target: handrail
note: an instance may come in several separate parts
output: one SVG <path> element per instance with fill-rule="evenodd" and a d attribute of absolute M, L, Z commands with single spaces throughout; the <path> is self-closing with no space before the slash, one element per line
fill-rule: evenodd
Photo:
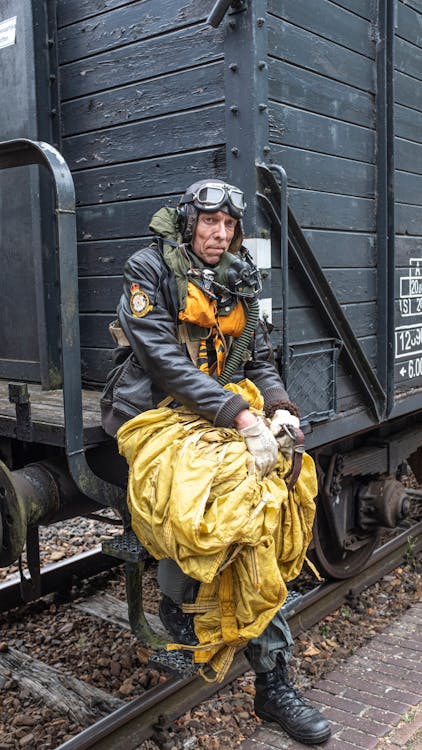
<path fill-rule="evenodd" d="M 37 164 L 48 169 L 53 179 L 55 194 L 59 271 L 60 306 L 61 358 L 64 407 L 65 450 L 70 473 L 80 491 L 96 502 L 125 512 L 125 494 L 122 489 L 103 480 L 93 473 L 87 462 L 83 442 L 82 393 L 78 297 L 78 288 L 75 195 L 72 175 L 63 157 L 54 147 L 47 143 L 28 139 L 17 139 L 0 143 L 0 169 Z"/>
<path fill-rule="evenodd" d="M 288 257 L 288 225 L 287 174 L 283 167 L 275 164 L 270 164 L 269 169 L 277 173 L 280 178 L 281 188 L 280 211 L 280 257 L 282 276 L 282 355 L 281 359 L 282 363 L 282 376 L 286 387 L 288 387 L 289 377 L 290 358 L 289 343 L 289 280 Z"/>
<path fill-rule="evenodd" d="M 346 359 L 349 372 L 356 378 L 374 415 L 379 422 L 385 418 L 386 394 L 370 365 L 350 325 L 304 235 L 290 207 L 288 207 L 288 246 L 293 261 L 300 270 L 302 279 L 308 286 L 315 302 L 337 338 L 342 341 L 342 356 Z M 269 212 L 277 227 L 281 232 L 281 222 L 277 212 L 268 196 L 270 194 L 277 196 L 280 190 L 280 185 L 271 173 L 270 168 L 265 165 L 257 165 L 257 181 L 263 185 L 258 194 Z"/>
<path fill-rule="evenodd" d="M 211 25 L 212 27 L 217 28 L 220 24 L 230 7 L 231 6 L 236 10 L 240 10 L 245 9 L 245 0 L 217 0 L 207 18 L 207 24 Z"/>

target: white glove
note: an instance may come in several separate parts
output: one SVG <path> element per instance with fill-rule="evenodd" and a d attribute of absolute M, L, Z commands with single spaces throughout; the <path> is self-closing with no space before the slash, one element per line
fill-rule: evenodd
<path fill-rule="evenodd" d="M 273 435 L 276 437 L 279 449 L 287 459 L 292 460 L 296 441 L 295 432 L 290 428 L 300 428 L 300 423 L 299 418 L 293 415 L 288 410 L 280 409 L 275 411 L 270 424 L 270 429 Z"/>
<path fill-rule="evenodd" d="M 258 417 L 256 423 L 244 428 L 238 430 L 240 434 L 245 440 L 248 451 L 254 458 L 256 468 L 262 478 L 269 474 L 278 462 L 278 446 L 275 438 L 268 427 L 266 427 L 262 419 Z"/>

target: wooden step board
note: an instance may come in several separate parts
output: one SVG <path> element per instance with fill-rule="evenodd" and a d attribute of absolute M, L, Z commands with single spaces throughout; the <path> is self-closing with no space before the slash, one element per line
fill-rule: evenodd
<path fill-rule="evenodd" d="M 62 390 L 42 390 L 40 384 L 29 383 L 28 388 L 30 400 L 30 411 L 33 428 L 33 440 L 54 445 L 64 445 L 64 403 Z M 102 429 L 101 424 L 100 399 L 101 392 L 92 390 L 82 390 L 84 438 L 85 444 L 101 442 L 105 439 L 109 439 Z M 15 437 L 16 417 L 16 409 L 15 404 L 9 401 L 9 380 L 0 380 L 0 436 Z"/>

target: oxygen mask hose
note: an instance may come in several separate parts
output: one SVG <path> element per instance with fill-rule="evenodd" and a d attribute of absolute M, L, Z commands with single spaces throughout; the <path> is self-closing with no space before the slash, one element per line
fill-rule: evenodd
<path fill-rule="evenodd" d="M 230 351 L 225 364 L 223 373 L 218 377 L 218 381 L 221 385 L 225 385 L 231 381 L 232 376 L 243 360 L 244 354 L 249 344 L 254 331 L 259 319 L 259 302 L 255 297 L 251 302 L 248 308 L 247 319 L 245 327 L 239 338 L 235 340 Z"/>

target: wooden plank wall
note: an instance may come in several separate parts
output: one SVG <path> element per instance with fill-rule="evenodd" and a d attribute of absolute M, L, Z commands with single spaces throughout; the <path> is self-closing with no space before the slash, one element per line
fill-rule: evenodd
<path fill-rule="evenodd" d="M 272 160 L 287 170 L 290 204 L 361 344 L 373 365 L 376 360 L 376 325 L 375 160 L 376 137 L 375 124 L 375 51 L 373 37 L 373 4 L 362 0 L 312 0 L 268 0 L 269 54 L 270 140 Z M 310 306 L 299 280 L 292 275 L 290 287 L 290 314 L 291 340 L 302 341 L 327 336 L 327 329 Z M 353 386 L 343 372 L 339 379 L 339 411 L 353 405 Z M 274 273 L 276 300 L 279 280 Z"/>
<path fill-rule="evenodd" d="M 394 74 L 395 122 L 395 186 L 396 208 L 395 214 L 396 246 L 396 280 L 395 288 L 396 302 L 395 306 L 396 326 L 408 324 L 422 327 L 422 295 L 412 300 L 413 316 L 401 316 L 399 297 L 401 288 L 401 278 L 409 277 L 411 261 L 422 258 L 422 0 L 397 0 L 397 22 L 395 40 L 395 70 Z M 396 360 L 395 370 L 396 392 L 405 391 L 422 385 L 422 366 L 421 345 L 416 345 L 413 349 L 417 354 L 410 356 L 414 363 L 410 366 L 401 359 Z"/>
<path fill-rule="evenodd" d="M 121 292 L 122 270 L 126 258 L 147 240 L 149 219 L 155 210 L 165 203 L 174 204 L 187 185 L 202 177 L 220 175 L 225 172 L 224 87 L 222 29 L 213 29 L 204 23 L 211 4 L 195 0 L 58 0 L 58 27 L 63 153 L 73 173 L 76 188 L 80 285 L 80 311 L 83 375 L 85 382 L 102 383 L 110 366 L 111 354 L 108 324 L 115 316 L 115 308 Z"/>

